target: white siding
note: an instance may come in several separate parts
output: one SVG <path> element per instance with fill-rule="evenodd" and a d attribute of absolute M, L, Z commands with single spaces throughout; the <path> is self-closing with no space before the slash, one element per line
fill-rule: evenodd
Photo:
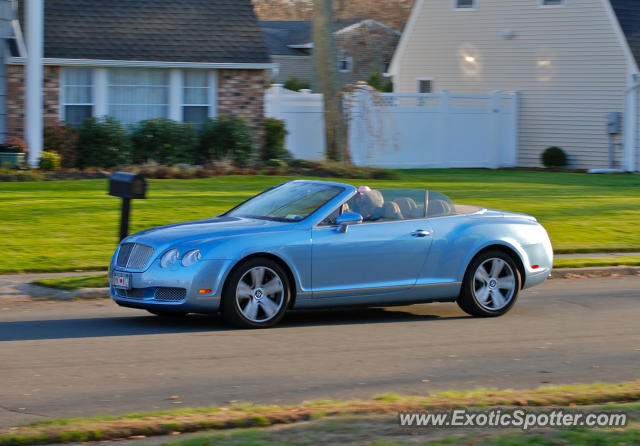
<path fill-rule="evenodd" d="M 607 111 L 624 111 L 624 99 L 630 65 L 606 6 L 603 0 L 566 0 L 563 7 L 540 7 L 540 0 L 478 0 L 475 10 L 455 11 L 451 0 L 422 0 L 422 9 L 414 11 L 415 27 L 407 26 L 404 45 L 400 45 L 395 62 L 395 89 L 400 92 L 415 92 L 418 78 L 432 78 L 436 92 L 444 88 L 456 93 L 486 93 L 493 90 L 521 90 L 521 103 L 518 164 L 522 166 L 540 166 L 540 153 L 547 147 L 557 144 L 568 152 L 573 168 L 607 167 L 608 152 L 605 120 Z M 499 34 L 510 29 L 514 34 L 514 38 L 503 38 Z M 474 62 L 467 62 L 464 57 L 474 57 Z"/>
<path fill-rule="evenodd" d="M 295 77 L 302 80 L 313 82 L 315 75 L 314 63 L 313 56 L 302 56 L 280 55 L 272 55 L 271 57 L 273 62 L 279 65 L 278 75 L 273 79 L 278 83 L 284 83 L 291 77 Z"/>

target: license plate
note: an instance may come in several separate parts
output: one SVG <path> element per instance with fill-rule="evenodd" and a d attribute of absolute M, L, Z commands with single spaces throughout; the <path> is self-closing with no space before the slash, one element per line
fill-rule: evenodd
<path fill-rule="evenodd" d="M 111 279 L 111 283 L 114 287 L 122 289 L 131 289 L 130 282 L 131 284 L 131 277 L 130 273 L 121 272 L 113 271 Z"/>

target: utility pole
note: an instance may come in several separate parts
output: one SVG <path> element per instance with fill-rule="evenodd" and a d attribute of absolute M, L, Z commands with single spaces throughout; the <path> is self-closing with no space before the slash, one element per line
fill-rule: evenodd
<path fill-rule="evenodd" d="M 346 125 L 344 116 L 340 75 L 337 64 L 337 55 L 333 31 L 332 6 L 332 0 L 313 0 L 313 16 L 314 52 L 319 85 L 324 96 L 324 111 L 326 142 L 326 157 L 330 160 L 348 163 L 349 159 Z"/>

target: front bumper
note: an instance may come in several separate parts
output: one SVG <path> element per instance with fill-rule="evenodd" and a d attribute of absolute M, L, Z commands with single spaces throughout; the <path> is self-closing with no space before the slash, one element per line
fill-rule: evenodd
<path fill-rule="evenodd" d="M 551 244 L 545 230 L 543 242 L 523 246 L 523 249 L 526 254 L 525 271 L 524 285 L 523 288 L 529 288 L 539 284 L 546 280 L 550 275 L 553 267 L 553 252 Z"/>
<path fill-rule="evenodd" d="M 197 313 L 211 313 L 219 310 L 223 284 L 226 272 L 230 265 L 231 260 L 202 260 L 195 265 L 188 267 L 176 265 L 170 268 L 160 268 L 159 259 L 152 263 L 148 270 L 135 272 L 111 264 L 110 275 L 115 271 L 128 272 L 131 277 L 131 290 L 122 290 L 110 285 L 110 295 L 116 303 L 122 306 L 155 310 L 192 312 Z M 202 289 L 208 289 L 212 292 L 200 294 Z"/>

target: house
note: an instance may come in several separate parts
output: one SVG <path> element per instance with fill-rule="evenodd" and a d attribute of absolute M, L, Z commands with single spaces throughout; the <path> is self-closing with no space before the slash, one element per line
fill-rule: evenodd
<path fill-rule="evenodd" d="M 259 138 L 263 131 L 264 86 L 272 67 L 264 38 L 250 0 L 106 0 L 98 1 L 46 0 L 44 4 L 43 80 L 43 119 L 45 124 L 60 121 L 78 125 L 89 116 L 111 116 L 127 124 L 158 117 L 199 124 L 208 118 L 221 114 L 246 115 Z M 24 136 L 24 70 L 27 52 L 21 35 L 29 36 L 29 29 L 25 28 L 23 0 L 19 0 L 15 18 L 15 44 L 6 65 L 7 83 L 7 130 L 9 135 Z"/>
<path fill-rule="evenodd" d="M 336 21 L 334 25 L 336 46 L 338 53 L 338 66 L 344 84 L 353 84 L 361 80 L 366 81 L 372 73 L 383 73 L 387 70 L 397 44 L 401 35 L 399 31 L 375 20 L 352 19 Z M 313 24 L 309 21 L 263 21 L 261 24 L 272 60 L 280 66 L 272 81 L 282 84 L 292 77 L 307 81 L 317 90 L 313 53 Z"/>
<path fill-rule="evenodd" d="M 625 96 L 634 81 L 640 59 L 640 8 L 636 0 L 417 0 L 388 73 L 393 79 L 396 92 L 433 92 L 445 89 L 457 93 L 485 93 L 496 90 L 520 91 L 518 166 L 540 167 L 540 155 L 548 146 L 559 146 L 568 153 L 571 168 L 608 168 L 608 151 L 610 140 L 606 130 L 608 112 L 625 112 Z M 621 136 L 614 136 L 617 161 L 621 160 Z"/>

